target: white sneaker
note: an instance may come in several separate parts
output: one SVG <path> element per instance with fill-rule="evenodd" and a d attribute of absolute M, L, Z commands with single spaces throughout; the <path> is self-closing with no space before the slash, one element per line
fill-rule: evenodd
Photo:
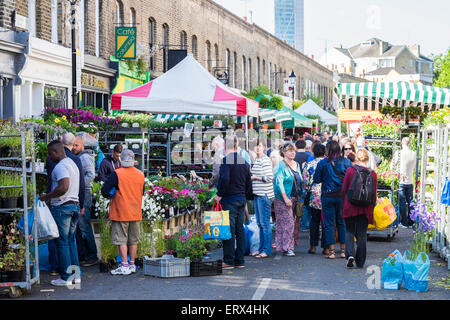
<path fill-rule="evenodd" d="M 295 256 L 295 254 L 292 250 L 288 250 L 285 254 L 287 256 Z"/>
<path fill-rule="evenodd" d="M 136 266 L 134 263 L 133 265 L 129 265 L 128 267 L 131 272 L 131 273 L 135 273 L 136 271 Z"/>
<path fill-rule="evenodd" d="M 50 281 L 52 282 L 50 283 L 55 286 L 67 286 L 72 285 L 72 282 L 67 281 L 60 278 L 59 278 L 55 280 Z"/>
<path fill-rule="evenodd" d="M 131 270 L 130 270 L 129 266 L 125 267 L 122 265 L 121 265 L 116 269 L 112 270 L 111 273 L 113 275 L 127 275 L 131 274 Z"/>

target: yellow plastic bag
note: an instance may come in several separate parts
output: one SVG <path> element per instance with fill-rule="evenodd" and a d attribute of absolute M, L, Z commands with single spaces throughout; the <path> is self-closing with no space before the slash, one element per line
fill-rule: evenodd
<path fill-rule="evenodd" d="M 377 198 L 377 204 L 374 209 L 374 221 L 375 225 L 369 225 L 367 230 L 372 230 L 376 228 L 378 230 L 383 230 L 392 224 L 396 220 L 397 216 L 395 209 L 390 200 L 386 198 Z"/>

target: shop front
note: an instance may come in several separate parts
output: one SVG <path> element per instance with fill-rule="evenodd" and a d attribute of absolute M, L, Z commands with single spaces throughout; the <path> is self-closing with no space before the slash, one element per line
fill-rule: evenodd
<path fill-rule="evenodd" d="M 72 106 L 71 91 L 72 68 L 71 51 L 70 49 L 54 43 L 30 36 L 29 39 L 29 48 L 26 57 L 26 61 L 22 71 L 19 74 L 22 80 L 15 93 L 16 101 L 14 118 L 17 122 L 20 118 L 39 117 L 46 107 L 68 108 Z"/>
<path fill-rule="evenodd" d="M 111 85 L 115 77 L 117 72 L 115 69 L 109 68 L 109 62 L 99 58 L 88 55 L 84 55 L 84 68 L 82 69 L 81 78 L 80 106 L 90 106 L 108 111 L 110 95 L 112 90 Z"/>
<path fill-rule="evenodd" d="M 17 73 L 21 68 L 23 64 L 23 55 L 26 45 L 18 42 L 24 39 L 25 33 L 20 33 L 12 31 L 8 31 L 0 29 L 0 119 L 15 119 L 15 83 L 20 80 L 17 77 Z"/>

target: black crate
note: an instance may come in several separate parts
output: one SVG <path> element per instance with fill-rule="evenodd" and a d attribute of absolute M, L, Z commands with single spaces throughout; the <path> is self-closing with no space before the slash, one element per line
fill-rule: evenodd
<path fill-rule="evenodd" d="M 190 274 L 192 277 L 207 276 L 221 275 L 222 273 L 222 261 L 220 258 L 219 260 L 203 261 L 192 261 L 190 264 Z"/>

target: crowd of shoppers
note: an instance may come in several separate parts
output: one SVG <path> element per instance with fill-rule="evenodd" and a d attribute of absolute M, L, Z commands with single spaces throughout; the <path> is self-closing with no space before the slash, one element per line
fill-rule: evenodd
<path fill-rule="evenodd" d="M 144 174 L 135 167 L 134 153 L 130 150 L 124 150 L 120 144 L 115 146 L 111 155 L 103 159 L 96 171 L 94 145 L 86 146 L 87 134 L 75 136 L 71 133 L 64 133 L 60 140 L 51 141 L 48 145 L 48 156 L 46 162 L 46 166 L 48 181 L 46 193 L 40 195 L 39 200 L 47 203 L 58 228 L 59 238 L 48 241 L 49 253 L 49 260 L 51 267 L 51 275 L 60 275 L 58 279 L 52 280 L 51 284 L 57 286 L 67 286 L 81 283 L 81 271 L 76 273 L 74 268 L 86 267 L 94 265 L 98 262 L 97 251 L 94 235 L 90 221 L 91 217 L 92 195 L 93 181 L 100 181 L 104 184 L 101 191 L 103 196 L 111 199 L 109 218 L 112 222 L 111 243 L 117 245 L 122 262 L 118 268 L 110 272 L 114 275 L 118 274 L 125 275 L 136 272 L 135 260 L 142 216 L 141 206 L 144 189 Z M 70 280 L 71 276 L 75 271 L 75 280 Z"/>
<path fill-rule="evenodd" d="M 290 257 L 295 256 L 295 248 L 299 243 L 300 230 L 309 231 L 309 254 L 315 254 L 320 243 L 323 255 L 328 259 L 335 259 L 339 257 L 347 260 L 347 267 L 363 267 L 366 259 L 367 224 L 373 224 L 373 211 L 376 201 L 376 173 L 370 168 L 377 165 L 378 158 L 366 148 L 364 141 L 357 141 L 325 132 L 321 134 L 295 134 L 283 140 L 274 140 L 266 146 L 264 141 L 258 140 L 255 150 L 249 150 L 251 161 L 245 160 L 236 137 L 229 138 L 232 147 L 225 147 L 225 158 L 222 153 L 221 144 L 217 143 L 213 147 L 219 155 L 214 162 L 216 167 L 209 187 L 218 186 L 218 192 L 214 200 L 221 203 L 224 209 L 230 210 L 230 219 L 232 239 L 224 241 L 224 249 L 223 268 L 228 269 L 244 266 L 244 213 L 247 200 L 253 199 L 256 221 L 259 228 L 259 246 L 257 251 L 251 252 L 250 256 L 260 259 L 270 257 L 273 249 Z M 356 205 L 347 197 L 353 186 L 355 174 L 365 169 L 372 178 L 375 191 L 371 204 Z M 411 156 L 410 162 L 403 161 L 404 171 L 412 165 L 413 159 L 407 148 L 407 140 L 405 140 L 403 151 L 397 156 L 406 159 Z M 404 177 L 405 185 L 404 190 L 408 190 L 408 178 L 405 172 Z M 273 240 L 271 224 L 275 222 L 275 232 Z M 338 242 L 340 249 L 338 253 L 335 248 Z"/>

